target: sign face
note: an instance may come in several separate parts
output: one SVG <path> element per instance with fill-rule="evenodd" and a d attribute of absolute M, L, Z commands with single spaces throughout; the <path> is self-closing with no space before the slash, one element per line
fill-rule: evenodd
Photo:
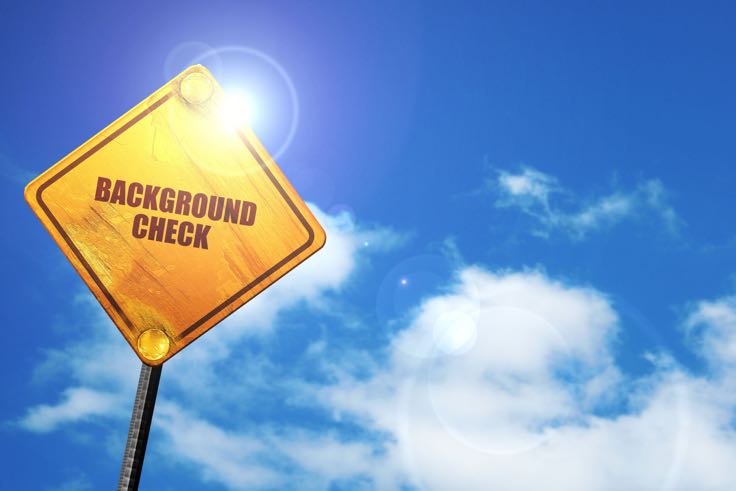
<path fill-rule="evenodd" d="M 230 126 L 227 121 L 228 101 L 209 72 L 199 65 L 189 68 L 30 183 L 25 190 L 26 200 L 143 362 L 150 365 L 161 364 L 321 248 L 325 242 L 325 232 L 250 129 Z"/>

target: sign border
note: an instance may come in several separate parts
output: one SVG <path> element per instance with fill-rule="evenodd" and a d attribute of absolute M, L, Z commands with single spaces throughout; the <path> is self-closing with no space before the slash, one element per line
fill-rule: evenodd
<path fill-rule="evenodd" d="M 82 163 L 146 116 L 158 108 L 174 96 L 174 92 L 171 90 L 139 113 L 58 172 L 40 184 L 36 192 L 36 200 L 54 226 L 113 308 L 123 321 L 132 334 L 135 328 L 123 310 L 101 281 L 43 200 L 43 192 L 50 186 L 70 171 Z M 180 341 L 191 334 L 203 324 L 246 294 L 311 246 L 315 238 L 315 232 L 301 211 L 291 198 L 282 185 L 262 158 L 245 133 L 238 129 L 237 133 L 240 139 L 251 154 L 306 230 L 308 235 L 306 242 L 273 266 L 253 280 L 177 335 L 175 341 Z"/>

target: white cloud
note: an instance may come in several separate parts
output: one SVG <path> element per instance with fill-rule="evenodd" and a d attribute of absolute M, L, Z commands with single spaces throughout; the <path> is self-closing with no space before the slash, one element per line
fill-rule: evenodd
<path fill-rule="evenodd" d="M 516 208 L 535 219 L 538 226 L 533 233 L 546 237 L 553 231 L 560 231 L 575 239 L 583 239 L 591 232 L 610 227 L 624 220 L 638 218 L 646 213 L 655 214 L 670 233 L 676 233 L 681 223 L 678 216 L 668 201 L 666 190 L 659 180 L 647 180 L 640 183 L 635 189 L 628 191 L 617 190 L 607 195 L 581 200 L 568 191 L 562 188 L 556 178 L 532 168 L 524 167 L 517 174 L 500 169 L 488 184 L 497 196 L 496 206 L 500 208 Z"/>
<path fill-rule="evenodd" d="M 98 416 L 107 416 L 111 414 L 120 413 L 119 408 L 123 401 L 119 395 L 97 391 L 83 387 L 74 387 L 64 391 L 61 402 L 52 405 L 42 404 L 29 409 L 26 415 L 20 420 L 20 425 L 30 431 L 42 433 L 52 431 L 62 424 L 73 422 L 86 421 Z"/>
<path fill-rule="evenodd" d="M 535 490 L 636 491 L 705 489 L 723 491 L 736 489 L 736 477 L 725 471 L 736 456 L 734 374 L 699 377 L 686 372 L 667 356 L 651 356 L 652 375 L 636 377 L 622 375 L 612 353 L 619 327 L 617 317 L 606 297 L 592 289 L 569 286 L 534 272 L 494 274 L 475 267 L 464 270 L 451 291 L 424 302 L 414 319 L 389 348 L 386 363 L 376 364 L 372 377 L 354 377 L 336 367 L 337 384 L 316 388 L 323 404 L 334 409 L 342 420 L 353 420 L 381 435 L 387 435 L 401 461 L 405 481 L 425 490 L 487 490 L 528 491 Z M 700 304 L 688 324 L 707 322 L 701 333 L 707 347 L 711 335 L 722 341 L 724 328 L 735 338 L 732 321 L 736 316 L 732 303 Z M 461 350 L 446 349 L 444 333 L 458 328 L 469 341 Z M 735 359 L 730 351 L 713 353 L 708 347 L 705 352 L 720 363 Z M 475 336 L 468 336 L 468 318 L 474 323 Z"/>
<path fill-rule="evenodd" d="M 707 360 L 712 368 L 716 370 L 731 370 L 736 369 L 736 297 L 732 296 L 712 302 L 700 302 L 691 313 L 685 324 L 686 330 L 695 344 L 699 353 Z"/>
<path fill-rule="evenodd" d="M 555 178 L 532 168 L 525 167 L 519 174 L 512 174 L 503 170 L 498 173 L 498 185 L 511 196 L 525 200 L 529 203 L 538 202 L 547 205 L 550 194 L 561 191 L 559 185 Z"/>
<path fill-rule="evenodd" d="M 385 456 L 377 454 L 374 446 L 368 443 L 345 440 L 332 433 L 317 432 L 287 427 L 275 428 L 268 426 L 246 433 L 218 426 L 170 402 L 165 402 L 157 407 L 156 422 L 158 430 L 163 431 L 166 441 L 159 447 L 170 457 L 198 470 L 205 482 L 216 482 L 230 489 L 241 489 L 284 488 L 299 481 L 299 489 L 310 490 L 328 489 L 331 483 L 364 479 L 372 483 L 367 489 L 393 489 L 395 467 L 387 463 Z"/>
<path fill-rule="evenodd" d="M 166 440 L 163 444 L 166 454 L 175 460 L 184 461 L 188 464 L 194 464 L 201 474 L 204 481 L 215 481 L 234 489 L 246 489 L 256 487 L 273 486 L 282 481 L 278 472 L 259 461 L 268 448 L 260 439 L 245 435 L 241 435 L 226 431 L 183 410 L 178 405 L 164 402 L 159 404 L 156 410 L 156 427 L 164 433 Z"/>

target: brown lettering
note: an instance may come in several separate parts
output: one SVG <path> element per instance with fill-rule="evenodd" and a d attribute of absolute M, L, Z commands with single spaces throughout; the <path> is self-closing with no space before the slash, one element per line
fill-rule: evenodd
<path fill-rule="evenodd" d="M 137 182 L 132 182 L 128 188 L 127 199 L 127 205 L 133 207 L 139 207 L 142 201 L 143 185 Z"/>
<path fill-rule="evenodd" d="M 164 236 L 164 242 L 172 244 L 177 243 L 173 236 L 176 234 L 177 230 L 178 221 L 173 219 L 166 219 L 166 230 Z"/>
<path fill-rule="evenodd" d="M 183 221 L 180 225 L 178 235 L 178 243 L 183 246 L 188 246 L 192 244 L 192 240 L 191 233 L 193 232 L 194 226 L 191 222 Z"/>
<path fill-rule="evenodd" d="M 125 205 L 126 185 L 125 181 L 121 180 L 116 180 L 113 187 L 110 199 L 110 203 L 116 204 Z"/>
<path fill-rule="evenodd" d="M 256 204 L 248 201 L 244 201 L 242 207 L 240 220 L 240 224 L 250 226 L 254 224 L 256 212 Z"/>
<path fill-rule="evenodd" d="M 170 188 L 163 188 L 161 191 L 159 209 L 163 212 L 169 213 L 173 212 L 174 208 L 174 199 L 175 191 Z"/>
<path fill-rule="evenodd" d="M 98 177 L 96 190 L 95 195 L 95 200 L 99 201 L 108 202 L 110 195 L 110 190 L 112 183 L 110 179 L 103 177 Z"/>
<path fill-rule="evenodd" d="M 238 224 L 238 217 L 240 209 L 241 204 L 241 200 L 235 200 L 228 198 L 226 201 L 223 221 Z"/>
<path fill-rule="evenodd" d="M 156 241 L 161 242 L 163 238 L 164 230 L 166 220 L 164 218 L 153 216 L 150 221 L 150 226 L 148 232 L 148 239 Z"/>
<path fill-rule="evenodd" d="M 190 209 L 190 204 L 192 196 L 190 192 L 184 191 L 179 191 L 176 204 L 175 211 L 176 214 L 185 215 L 189 215 Z"/>
<path fill-rule="evenodd" d="M 194 239 L 193 247 L 208 249 L 207 236 L 211 228 L 209 225 L 205 226 L 197 223 L 195 232 Z"/>
<path fill-rule="evenodd" d="M 133 237 L 140 239 L 146 237 L 146 229 L 142 227 L 148 224 L 148 216 L 143 214 L 137 214 L 134 218 L 133 222 L 132 233 Z"/>
<path fill-rule="evenodd" d="M 189 192 L 161 186 L 145 185 L 139 182 L 127 182 L 123 180 L 112 180 L 106 177 L 98 176 L 94 198 L 98 201 L 129 206 L 133 208 L 141 207 L 148 210 L 202 218 L 206 216 L 209 220 L 250 226 L 254 224 L 257 211 L 257 203 L 201 193 L 193 194 Z M 212 226 L 198 224 L 142 214 L 136 214 L 132 224 L 132 235 L 136 238 L 146 238 L 150 240 L 208 249 L 208 235 Z"/>
<path fill-rule="evenodd" d="M 215 196 L 210 196 L 208 213 L 208 217 L 210 220 L 217 221 L 222 217 L 223 210 L 224 198 Z"/>
<path fill-rule="evenodd" d="M 157 200 L 157 195 L 160 191 L 160 187 L 156 186 L 146 185 L 143 201 L 143 207 L 157 212 L 157 208 L 156 204 Z"/>
<path fill-rule="evenodd" d="M 191 214 L 197 218 L 201 218 L 205 216 L 207 205 L 207 196 L 201 193 L 196 193 L 193 198 Z"/>

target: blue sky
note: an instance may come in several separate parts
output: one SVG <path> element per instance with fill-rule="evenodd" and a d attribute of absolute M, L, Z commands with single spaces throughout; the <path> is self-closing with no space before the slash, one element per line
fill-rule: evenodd
<path fill-rule="evenodd" d="M 736 455 L 736 305 L 734 275 L 736 240 L 728 216 L 734 204 L 736 86 L 734 8 L 727 2 L 484 2 L 479 4 L 234 2 L 58 3 L 5 2 L 0 7 L 5 73 L 0 82 L 5 99 L 0 124 L 0 197 L 7 232 L 2 236 L 4 357 L 0 363 L 5 396 L 0 399 L 2 488 L 76 491 L 110 488 L 116 481 L 140 363 L 21 198 L 26 183 L 196 60 L 210 68 L 226 90 L 245 93 L 253 102 L 252 126 L 277 161 L 328 231 L 324 250 L 165 365 L 142 484 L 143 489 L 621 490 L 733 490 L 736 480 L 729 470 Z"/>

